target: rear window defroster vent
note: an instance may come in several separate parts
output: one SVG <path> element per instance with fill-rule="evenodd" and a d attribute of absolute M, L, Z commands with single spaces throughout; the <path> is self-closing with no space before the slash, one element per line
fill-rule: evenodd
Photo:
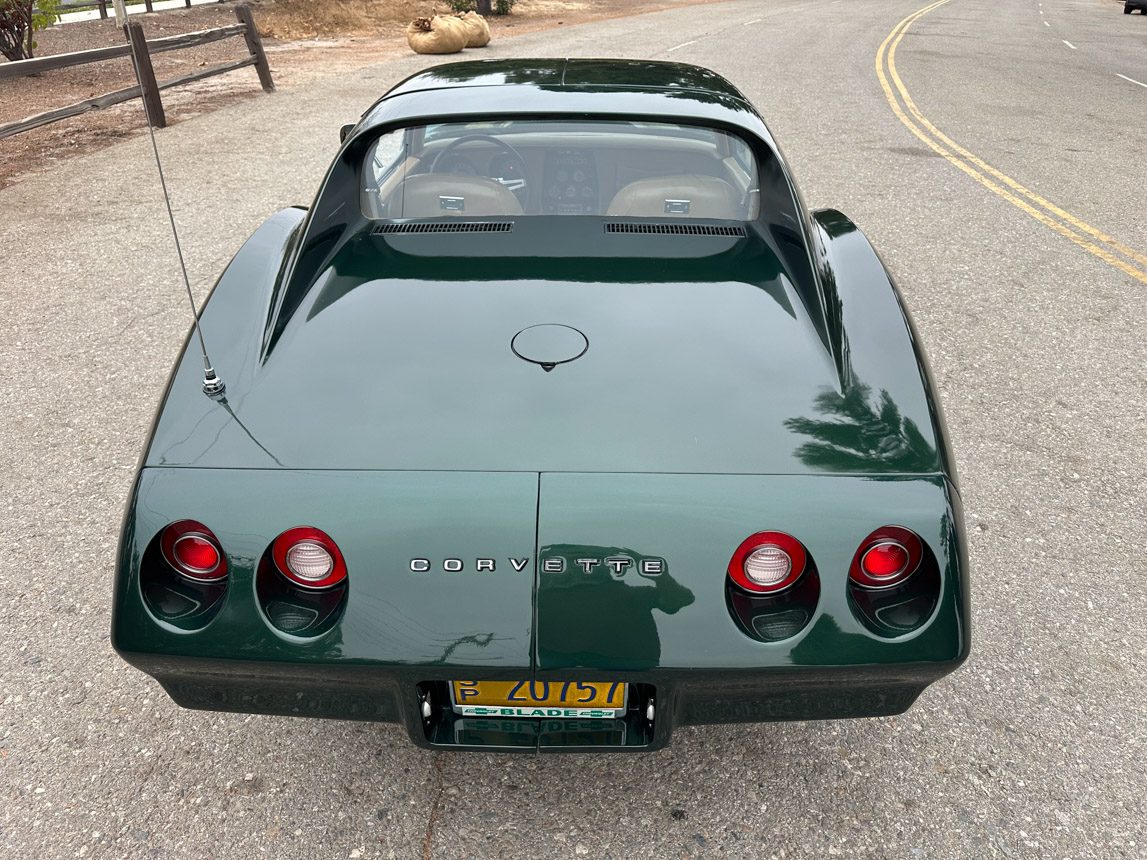
<path fill-rule="evenodd" d="M 375 226 L 372 232 L 376 234 L 429 234 L 452 233 L 508 233 L 513 231 L 513 222 L 484 222 L 447 221 L 443 222 L 415 223 L 385 223 Z"/>
<path fill-rule="evenodd" d="M 708 236 L 741 237 L 747 236 L 744 228 L 740 226 L 714 225 L 674 223 L 625 223 L 606 223 L 605 228 L 605 233 L 644 234 L 662 234 Z"/>

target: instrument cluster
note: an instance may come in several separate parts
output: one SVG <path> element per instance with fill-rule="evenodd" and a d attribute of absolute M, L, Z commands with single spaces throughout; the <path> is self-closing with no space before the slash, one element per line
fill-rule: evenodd
<path fill-rule="evenodd" d="M 594 214 L 600 211 L 600 194 L 596 166 L 591 154 L 581 150 L 560 150 L 547 153 L 543 170 L 542 211 L 547 214 Z"/>

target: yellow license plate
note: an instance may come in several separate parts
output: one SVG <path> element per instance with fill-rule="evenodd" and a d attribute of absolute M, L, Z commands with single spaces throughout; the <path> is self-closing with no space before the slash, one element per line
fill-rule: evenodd
<path fill-rule="evenodd" d="M 627 684 L 620 682 L 534 681 L 453 681 L 452 689 L 454 711 L 465 716 L 492 717 L 575 718 L 606 719 L 623 715 L 626 705 Z"/>

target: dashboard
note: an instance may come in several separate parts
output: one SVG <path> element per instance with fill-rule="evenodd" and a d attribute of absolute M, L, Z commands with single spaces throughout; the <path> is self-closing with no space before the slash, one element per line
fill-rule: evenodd
<path fill-rule="evenodd" d="M 546 214 L 594 214 L 601 209 L 600 190 L 596 166 L 592 153 L 576 149 L 546 151 L 543 170 L 541 210 Z"/>

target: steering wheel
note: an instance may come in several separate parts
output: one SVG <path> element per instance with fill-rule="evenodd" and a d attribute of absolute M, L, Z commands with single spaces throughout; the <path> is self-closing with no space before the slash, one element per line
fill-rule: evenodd
<path fill-rule="evenodd" d="M 478 141 L 492 144 L 511 159 L 518 166 L 521 178 L 489 177 L 510 190 L 524 206 L 526 199 L 527 182 L 525 178 L 527 171 L 526 162 L 519 152 L 507 143 L 492 135 L 475 133 L 461 136 L 450 143 L 435 156 L 430 165 L 429 172 L 435 173 L 440 162 L 455 150 L 468 143 Z"/>

